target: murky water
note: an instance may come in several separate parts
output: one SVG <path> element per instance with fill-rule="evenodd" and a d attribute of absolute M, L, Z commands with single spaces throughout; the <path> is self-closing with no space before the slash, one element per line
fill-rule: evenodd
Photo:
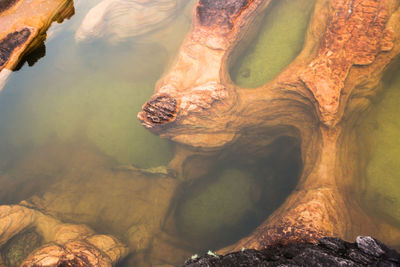
<path fill-rule="evenodd" d="M 383 85 L 384 92 L 381 97 L 377 99 L 368 114 L 363 120 L 360 129 L 360 136 L 363 136 L 369 146 L 368 153 L 366 174 L 366 179 L 364 187 L 363 196 L 365 201 L 364 206 L 373 214 L 375 214 L 396 227 L 400 227 L 400 138 L 400 122 L 398 118 L 400 111 L 399 103 L 400 99 L 400 62 L 398 58 L 397 61 L 387 72 Z"/>
<path fill-rule="evenodd" d="M 270 154 L 261 158 L 250 158 L 235 152 L 221 161 L 205 175 L 193 181 L 182 181 L 167 174 L 165 167 L 173 156 L 175 144 L 151 134 L 142 127 L 136 118 L 137 112 L 153 92 L 154 86 L 173 58 L 190 26 L 192 1 L 176 10 L 177 15 L 162 26 L 139 36 L 114 35 L 110 40 L 106 33 L 88 43 L 75 41 L 75 34 L 88 10 L 100 1 L 81 1 L 76 4 L 76 13 L 71 19 L 50 29 L 46 48 L 36 51 L 36 57 L 43 56 L 31 68 L 26 64 L 13 74 L 0 95 L 0 204 L 16 203 L 25 200 L 66 222 L 87 224 L 97 232 L 116 236 L 129 246 L 132 252 L 120 266 L 132 266 L 136 264 L 179 264 L 192 254 L 217 249 L 230 244 L 247 235 L 281 204 L 295 186 L 301 169 L 299 143 L 289 138 L 282 138 L 272 145 Z M 314 0 L 285 1 L 278 1 L 266 15 L 257 38 L 231 71 L 232 78 L 239 86 L 256 87 L 269 81 L 285 67 L 301 50 L 308 20 L 313 8 Z M 400 222 L 398 182 L 396 176 L 399 143 L 388 153 L 386 147 L 379 148 L 368 166 L 368 199 L 377 199 L 376 208 L 387 214 L 396 223 Z M 388 123 L 376 133 L 379 138 L 395 143 L 399 128 L 395 120 L 387 120 L 386 113 L 395 114 L 383 103 L 384 109 L 377 108 Z M 374 180 L 386 167 L 391 170 L 387 185 Z M 398 92 L 390 88 L 386 101 L 394 105 Z M 395 79 L 390 87 L 399 87 L 399 79 Z M 382 161 L 382 154 L 389 155 L 391 160 Z"/>

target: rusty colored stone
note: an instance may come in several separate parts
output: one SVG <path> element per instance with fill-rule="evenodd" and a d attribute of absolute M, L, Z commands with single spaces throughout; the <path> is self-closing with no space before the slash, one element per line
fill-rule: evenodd
<path fill-rule="evenodd" d="M 196 9 L 198 18 L 203 26 L 212 26 L 216 24 L 220 26 L 226 26 L 232 29 L 233 23 L 235 20 L 241 13 L 244 9 L 246 9 L 254 0 L 200 0 L 198 5 Z"/>
<path fill-rule="evenodd" d="M 209 1 L 199 1 L 196 10 L 194 24 L 179 51 L 176 62 L 157 83 L 154 95 L 166 94 L 173 95 L 178 104 L 179 111 L 172 127 L 161 127 L 154 123 L 144 125 L 161 136 L 195 149 L 201 153 L 212 151 L 222 153 L 228 149 L 235 149 L 257 157 L 259 152 L 280 137 L 287 136 L 294 138 L 301 144 L 303 168 L 298 185 L 282 206 L 250 235 L 222 251 L 224 253 L 245 248 L 263 248 L 271 244 L 302 241 L 312 242 L 323 236 L 338 236 L 344 239 L 353 239 L 360 233 L 376 236 L 391 245 L 399 245 L 400 229 L 390 226 L 383 220 L 371 217 L 360 207 L 356 194 L 347 194 L 350 190 L 357 191 L 356 179 L 362 178 L 364 166 L 353 158 L 358 154 L 357 139 L 354 128 L 360 114 L 368 108 L 371 98 L 380 92 L 379 82 L 385 69 L 400 53 L 400 8 L 396 0 L 318 0 L 308 30 L 303 49 L 296 59 L 270 82 L 258 88 L 248 89 L 235 86 L 228 75 L 229 65 L 234 49 L 249 30 L 254 19 L 263 8 L 269 8 L 269 0 L 239 1 L 228 1 L 225 7 L 219 1 L 204 7 Z M 171 164 L 178 173 L 188 173 L 183 166 L 191 166 L 192 154 L 179 153 Z M 214 18 L 224 8 L 232 8 L 224 17 Z M 233 24 L 229 14 L 237 17 Z M 246 7 L 236 16 L 246 2 Z M 138 117 L 143 121 L 142 111 Z"/>
<path fill-rule="evenodd" d="M 64 0 L 48 1 L 44 0 L 22 1 L 11 1 L 7 0 L 3 2 L 3 9 L 0 8 L 0 72 L 4 68 L 10 70 L 14 70 L 25 55 L 36 48 L 41 45 L 46 37 L 45 33 L 53 21 L 61 21 L 65 18 L 67 18 L 73 14 L 73 2 L 69 0 Z"/>
<path fill-rule="evenodd" d="M 178 111 L 177 102 L 173 97 L 166 95 L 162 95 L 154 98 L 146 103 L 143 107 L 143 113 L 142 117 L 143 121 L 147 122 L 151 124 L 162 124 L 171 122 L 175 120 Z"/>
<path fill-rule="evenodd" d="M 363 0 L 349 0 L 345 1 L 336 1 L 332 2 L 332 10 L 330 14 L 329 25 L 321 41 L 321 45 L 317 56 L 308 66 L 299 77 L 312 92 L 317 101 L 319 110 L 321 114 L 321 121 L 329 126 L 333 126 L 340 120 L 340 116 L 336 116 L 339 106 L 340 96 L 344 87 L 344 83 L 352 66 L 355 65 L 368 65 L 374 62 L 375 58 L 381 50 L 386 51 L 390 50 L 392 46 L 393 34 L 389 31 L 385 31 L 386 24 L 389 16 L 389 9 L 390 1 L 386 0 L 371 0 L 367 1 Z"/>

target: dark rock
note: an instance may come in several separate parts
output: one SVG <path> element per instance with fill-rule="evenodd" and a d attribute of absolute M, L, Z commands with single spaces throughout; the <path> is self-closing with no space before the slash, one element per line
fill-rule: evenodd
<path fill-rule="evenodd" d="M 31 31 L 27 28 L 25 28 L 20 31 L 16 31 L 7 35 L 4 39 L 0 40 L 0 66 L 3 66 L 7 62 L 11 55 L 14 50 L 25 43 L 28 39 L 31 33 Z"/>
<path fill-rule="evenodd" d="M 376 241 L 372 237 L 366 236 L 358 236 L 356 239 L 356 243 L 358 248 L 365 253 L 370 255 L 378 257 L 383 254 L 385 253 Z"/>
<path fill-rule="evenodd" d="M 344 241 L 338 238 L 329 237 L 326 237 L 319 239 L 319 244 L 335 252 L 337 252 L 342 251 L 346 249 Z"/>
<path fill-rule="evenodd" d="M 372 258 L 367 255 L 363 253 L 360 253 L 360 251 L 356 249 L 350 249 L 350 250 L 347 255 L 352 261 L 359 263 L 363 265 L 369 265 L 373 263 L 374 262 L 373 258 Z"/>
<path fill-rule="evenodd" d="M 155 97 L 157 98 L 152 99 L 143 106 L 143 111 L 145 112 L 147 120 L 154 124 L 161 124 L 173 121 L 175 119 L 177 112 L 177 101 L 172 97 L 165 95 L 160 96 Z"/>
<path fill-rule="evenodd" d="M 13 6 L 18 1 L 16 0 L 0 0 L 0 13 L 7 10 Z"/>
<path fill-rule="evenodd" d="M 213 256 L 208 254 L 204 256 L 191 259 L 185 262 L 184 267 L 211 267 L 261 266 L 265 267 L 272 266 L 322 266 L 320 267 L 330 266 L 400 266 L 400 254 L 394 250 L 389 248 L 382 243 L 370 237 L 359 237 L 357 243 L 349 243 L 337 238 L 327 237 L 319 240 L 319 244 L 303 243 L 297 243 L 286 245 L 277 245 L 268 247 L 261 251 L 249 249 L 231 253 L 224 255 Z"/>
<path fill-rule="evenodd" d="M 233 22 L 249 5 L 249 4 L 255 0 L 200 0 L 199 4 L 197 8 L 197 15 L 199 19 L 201 24 L 205 26 L 212 26 L 214 25 L 227 26 L 232 29 Z"/>

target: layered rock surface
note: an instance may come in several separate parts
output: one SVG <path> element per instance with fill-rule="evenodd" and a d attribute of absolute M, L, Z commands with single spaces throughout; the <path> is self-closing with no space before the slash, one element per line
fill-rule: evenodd
<path fill-rule="evenodd" d="M 271 246 L 261 251 L 250 249 L 243 249 L 242 251 L 230 253 L 225 255 L 217 255 L 212 253 L 199 257 L 194 256 L 186 262 L 183 266 L 188 267 L 201 267 L 212 266 L 216 267 L 239 266 L 361 266 L 400 266 L 400 254 L 394 250 L 389 248 L 382 243 L 368 236 L 361 236 L 357 238 L 355 243 L 349 243 L 337 238 L 332 238 L 328 237 L 320 239 L 317 244 L 296 244 Z"/>

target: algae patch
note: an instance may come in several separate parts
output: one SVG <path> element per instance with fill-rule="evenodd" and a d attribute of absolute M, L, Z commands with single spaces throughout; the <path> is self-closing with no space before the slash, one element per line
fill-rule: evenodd
<path fill-rule="evenodd" d="M 2 256 L 4 260 L 8 267 L 18 267 L 27 256 L 34 250 L 40 246 L 43 242 L 42 237 L 32 229 L 29 229 L 18 234 L 8 241 L 1 251 Z"/>
<path fill-rule="evenodd" d="M 254 88 L 262 85 L 271 80 L 285 67 L 294 59 L 301 50 L 303 44 L 309 18 L 315 4 L 315 0 L 280 0 L 273 3 L 270 9 L 266 14 L 258 36 L 254 42 L 246 51 L 231 70 L 231 75 L 235 83 L 241 86 Z"/>

